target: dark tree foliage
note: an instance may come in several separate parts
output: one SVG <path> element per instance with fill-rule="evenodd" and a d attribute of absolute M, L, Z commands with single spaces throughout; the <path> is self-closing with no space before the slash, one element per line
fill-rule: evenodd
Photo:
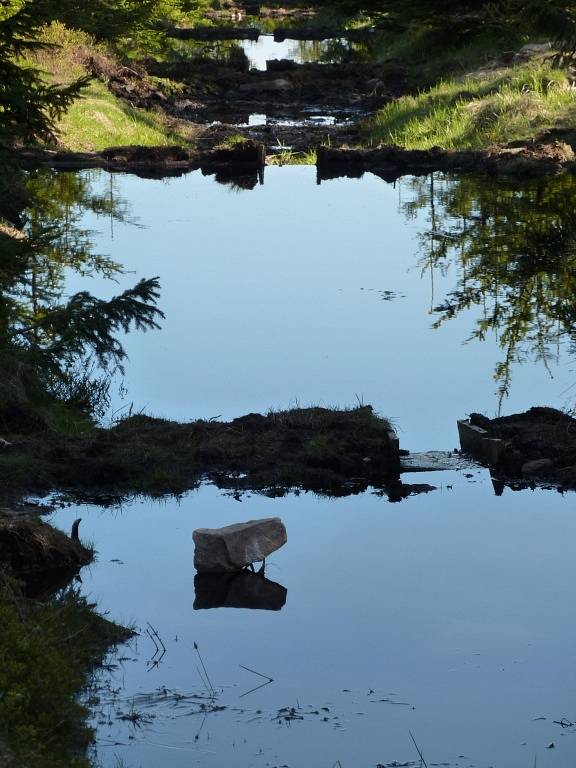
<path fill-rule="evenodd" d="M 18 141 L 27 143 L 39 139 L 50 139 L 53 135 L 54 123 L 78 95 L 86 80 L 80 80 L 66 87 L 60 87 L 46 83 L 39 72 L 29 67 L 22 66 L 18 61 L 25 53 L 38 46 L 35 38 L 40 22 L 31 12 L 31 5 L 23 0 L 2 0 L 0 20 L 0 146 L 6 146 Z"/>
<path fill-rule="evenodd" d="M 84 30 L 98 39 L 113 40 L 126 35 L 134 34 L 151 23 L 160 4 L 159 0 L 92 0 L 88 2 L 76 0 L 28 0 L 28 13 L 35 23 L 39 22 L 42 24 L 57 20 L 72 28 Z"/>
<path fill-rule="evenodd" d="M 502 33 L 519 28 L 543 35 L 559 43 L 563 54 L 570 54 L 576 50 L 576 0 L 553 0 L 316 0 L 315 5 L 352 17 L 362 14 L 378 19 L 383 27 L 389 26 L 396 29 L 418 26 L 435 34 L 435 40 L 441 40 L 450 45 L 458 44 L 483 32 Z"/>

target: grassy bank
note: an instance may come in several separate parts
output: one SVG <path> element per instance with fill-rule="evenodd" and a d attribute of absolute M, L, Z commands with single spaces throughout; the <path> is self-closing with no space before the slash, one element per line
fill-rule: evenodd
<path fill-rule="evenodd" d="M 183 132 L 171 128 L 164 116 L 158 113 L 133 108 L 112 94 L 102 82 L 92 81 L 86 89 L 83 98 L 75 102 L 58 124 L 58 142 L 63 148 L 76 151 L 99 151 L 111 146 L 139 145 L 144 146 L 165 146 L 185 143 L 185 136 Z"/>
<path fill-rule="evenodd" d="M 220 487 L 241 487 L 255 490 L 298 487 L 334 495 L 349 487 L 352 480 L 378 486 L 397 475 L 399 468 L 398 446 L 392 438 L 390 423 L 366 406 L 347 410 L 311 407 L 261 415 L 252 414 L 227 422 L 201 420 L 181 423 L 140 415 L 127 418 L 111 428 L 95 428 L 78 436 L 52 434 L 48 440 L 44 433 L 28 434 L 25 438 L 4 432 L 14 448 L 0 454 L 0 493 L 38 492 L 64 488 L 82 493 L 102 492 L 116 495 L 181 493 L 195 487 L 208 475 Z M 23 469 L 32 464 L 35 468 L 34 478 Z"/>
<path fill-rule="evenodd" d="M 576 92 L 566 71 L 554 68 L 548 63 L 535 63 L 481 73 L 460 78 L 444 80 L 435 86 L 414 96 L 407 96 L 394 100 L 377 112 L 367 125 L 367 141 L 370 145 L 393 144 L 409 149 L 429 149 L 437 146 L 446 149 L 477 149 L 518 140 L 529 140 L 544 130 L 572 126 L 576 115 Z"/>
<path fill-rule="evenodd" d="M 93 735 L 86 723 L 87 710 L 78 700 L 79 693 L 83 690 L 94 667 L 101 662 L 109 647 L 128 638 L 131 633 L 96 614 L 92 606 L 74 592 L 68 591 L 62 596 L 47 603 L 37 603 L 24 599 L 13 585 L 4 578 L 0 586 L 0 682 L 0 743 L 15 756 L 12 764 L 29 768 L 87 768 L 91 764 L 85 753 Z M 6 755 L 5 765 L 11 764 Z M 3 751 L 0 747 L 0 765 Z"/>
<path fill-rule="evenodd" d="M 75 151 L 99 151 L 111 146 L 141 145 L 146 146 L 162 146 L 188 143 L 191 137 L 189 130 L 159 112 L 134 108 L 110 92 L 105 83 L 93 78 L 84 90 L 81 98 L 74 102 L 67 112 L 57 124 L 57 142 L 62 148 Z M 84 62 L 93 57 L 113 62 L 112 55 L 103 44 L 98 44 L 87 33 L 68 29 L 57 21 L 44 29 L 40 41 L 45 47 L 35 52 L 30 64 L 41 68 L 48 82 L 65 85 L 87 74 Z"/>

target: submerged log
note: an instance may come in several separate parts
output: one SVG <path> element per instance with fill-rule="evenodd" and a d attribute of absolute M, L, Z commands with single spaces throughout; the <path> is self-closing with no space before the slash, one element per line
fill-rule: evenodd
<path fill-rule="evenodd" d="M 374 30 L 370 28 L 350 29 L 350 30 L 338 28 L 330 27 L 308 26 L 298 27 L 290 26 L 292 27 L 277 27 L 273 32 L 275 42 L 282 42 L 286 40 L 313 41 L 321 41 L 333 39 L 344 39 L 350 42 L 364 42 L 370 40 L 374 34 Z"/>
<path fill-rule="evenodd" d="M 269 518 L 231 525 L 217 529 L 198 529 L 192 534 L 195 546 L 194 566 L 199 573 L 218 573 L 237 572 L 249 565 L 263 560 L 286 543 L 287 537 L 285 526 L 279 518 Z"/>

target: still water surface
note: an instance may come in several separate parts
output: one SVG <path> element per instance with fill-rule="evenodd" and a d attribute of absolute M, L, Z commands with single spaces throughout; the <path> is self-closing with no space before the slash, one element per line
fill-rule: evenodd
<path fill-rule="evenodd" d="M 320 41 L 303 40 L 299 41 L 291 40 L 285 40 L 281 42 L 277 42 L 272 35 L 260 35 L 257 41 L 245 40 L 237 43 L 247 55 L 251 69 L 266 70 L 266 62 L 270 60 L 290 60 L 298 64 L 311 63 L 338 63 L 346 50 L 350 56 L 353 50 L 353 44 L 340 39 Z"/>
<path fill-rule="evenodd" d="M 536 404 L 560 407 L 574 404 L 574 362 L 566 350 L 568 334 L 549 332 L 552 342 L 545 364 L 529 351 L 511 354 L 504 331 L 508 305 L 523 327 L 509 332 L 527 334 L 524 305 L 506 304 L 506 287 L 497 269 L 480 273 L 476 301 L 434 330 L 440 314 L 434 311 L 462 281 L 473 284 L 459 260 L 463 246 L 460 242 L 443 258 L 449 238 L 440 242 L 430 234 L 456 231 L 457 220 L 448 214 L 442 221 L 440 205 L 430 210 L 427 181 L 390 185 L 369 174 L 360 180 L 335 180 L 316 185 L 315 168 L 307 167 L 266 168 L 265 184 L 248 191 L 219 184 L 197 173 L 173 180 L 154 181 L 116 175 L 112 194 L 129 202 L 135 226 L 86 215 L 84 224 L 97 232 L 94 249 L 119 261 L 127 272 L 118 282 L 69 276 L 68 292 L 87 288 L 99 296 L 109 297 L 143 277 L 160 276 L 160 308 L 167 314 L 160 332 L 128 335 L 125 342 L 129 357 L 124 383 L 129 395 L 113 405 L 180 420 L 221 415 L 223 419 L 295 404 L 354 405 L 359 398 L 396 422 L 403 446 L 413 450 L 452 449 L 456 444 L 456 420 L 475 410 L 492 417 L 498 413 L 500 380 L 493 379 L 498 365 L 510 358 L 511 388 L 503 410 L 514 413 Z M 483 329 L 484 341 L 468 340 L 490 312 L 494 289 L 499 299 L 496 327 Z M 544 305 L 547 322 L 558 324 L 551 312 L 565 298 L 560 285 Z M 470 251 L 490 241 L 482 228 L 471 242 Z M 105 194 L 111 179 L 100 174 L 93 188 Z M 514 217 L 509 227 L 517 238 L 523 224 Z M 560 245 L 553 241 L 548 250 L 561 257 Z M 492 246 L 507 259 L 504 246 L 497 240 Z M 539 296 L 535 289 L 527 301 L 534 305 Z M 464 225 L 470 233 L 473 220 L 470 214 Z M 451 190 L 454 183 L 446 179 L 444 189 Z M 517 217 L 522 213 L 514 209 L 507 215 Z M 532 243 L 530 228 L 524 238 Z M 436 179 L 435 194 L 442 188 Z"/>
<path fill-rule="evenodd" d="M 107 766 L 197 766 L 368 766 L 418 760 L 410 730 L 429 764 L 521 767 L 537 765 L 573 766 L 576 755 L 576 735 L 552 721 L 576 717 L 576 624 L 572 609 L 576 524 L 573 496 L 542 491 L 494 494 L 486 470 L 418 475 L 438 490 L 393 504 L 371 493 L 334 500 L 303 494 L 274 499 L 249 494 L 240 501 L 208 485 L 180 500 L 128 502 L 123 508 L 71 507 L 54 514 L 54 522 L 66 529 L 81 515 L 83 535 L 96 543 L 98 562 L 83 574 L 83 588 L 116 620 L 156 627 L 167 649 L 159 664 L 153 641 L 144 633 L 132 647 L 122 648 L 95 713 L 98 758 Z M 396 421 L 402 445 L 413 450 L 450 449 L 457 445 L 456 419 L 475 409 L 491 416 L 540 404 L 569 405 L 573 375 L 568 334 L 558 332 L 560 320 L 538 304 L 538 343 L 512 349 L 507 332 L 514 326 L 513 296 L 503 279 L 498 255 L 487 274 L 461 258 L 467 249 L 502 250 L 485 214 L 466 206 L 466 237 L 455 240 L 463 222 L 445 196 L 471 197 L 472 187 L 457 189 L 458 179 L 406 180 L 394 187 L 373 176 L 316 184 L 314 168 L 267 168 L 264 185 L 247 192 L 195 174 L 165 182 L 95 175 L 94 187 L 128 201 L 139 227 L 86 215 L 98 249 L 126 266 L 119 286 L 134 284 L 135 277 L 161 276 L 163 331 L 125 338 L 130 358 L 122 388 L 113 405 L 179 419 L 235 415 L 298 403 L 354 404 L 357 397 Z M 286 605 L 279 611 L 195 608 L 192 529 L 278 514 L 288 527 L 288 544 L 269 559 L 267 577 L 287 588 Z M 200 700 L 175 700 L 170 691 L 206 696 L 193 643 L 198 642 L 221 712 L 198 712 Z M 516 212 L 508 243 L 513 257 L 534 242 L 529 223 Z M 435 329 L 436 309 L 449 299 L 466 303 L 470 286 L 475 298 Z M 87 286 L 99 296 L 113 295 L 120 287 L 95 277 Z M 117 716 L 136 712 L 152 716 L 137 727 Z M 302 720 L 275 719 L 284 707 L 295 707 Z M 274 678 L 271 684 L 244 695 L 264 680 L 240 665 Z M 86 287 L 86 280 L 70 274 L 67 291 Z M 541 359 L 544 327 L 549 336 L 549 353 Z M 157 702 L 137 697 L 166 689 Z M 509 360 L 502 397 L 502 360 Z M 469 339 L 481 321 L 482 339 Z M 495 300 L 497 323 L 488 323 Z M 523 195 L 510 193 L 515 206 Z"/>

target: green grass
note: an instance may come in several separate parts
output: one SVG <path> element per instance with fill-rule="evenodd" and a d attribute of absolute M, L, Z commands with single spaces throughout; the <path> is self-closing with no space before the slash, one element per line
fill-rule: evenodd
<path fill-rule="evenodd" d="M 409 149 L 429 149 L 433 147 L 448 149 L 478 149 L 501 143 L 532 138 L 545 129 L 572 125 L 576 114 L 576 93 L 565 72 L 545 64 L 523 66 L 443 81 L 434 87 L 415 96 L 406 96 L 391 102 L 382 109 L 367 123 L 369 144 L 393 144 Z"/>
<path fill-rule="evenodd" d="M 44 604 L 27 602 L 0 574 L 0 692 L 0 740 L 14 752 L 17 759 L 16 764 L 30 768 L 89 768 L 91 762 L 85 752 L 94 735 L 86 722 L 87 710 L 77 698 L 88 682 L 91 670 L 99 664 L 110 645 L 127 640 L 131 632 L 109 622 L 94 612 L 94 607 L 74 592 L 68 591 L 61 597 Z"/>
<path fill-rule="evenodd" d="M 99 151 L 111 146 L 132 145 L 161 146 L 185 143 L 185 138 L 182 133 L 172 130 L 160 114 L 132 108 L 109 92 L 104 84 L 94 81 L 86 89 L 84 97 L 74 103 L 58 125 L 58 141 L 64 148 L 76 151 Z"/>
<path fill-rule="evenodd" d="M 224 137 L 222 141 L 214 148 L 219 149 L 225 149 L 234 147 L 244 143 L 244 142 L 248 140 L 247 137 L 240 133 L 234 133 L 230 135 L 225 137 Z"/>
<path fill-rule="evenodd" d="M 99 151 L 112 146 L 131 145 L 160 146 L 189 143 L 188 131 L 173 124 L 161 113 L 134 108 L 111 93 L 103 82 L 93 80 L 83 92 L 83 97 L 75 101 L 57 125 L 59 145 L 66 149 L 76 151 Z M 82 63 L 88 56 L 107 59 L 113 67 L 114 57 L 106 48 L 84 32 L 70 29 L 58 22 L 53 22 L 42 30 L 40 42 L 47 45 L 33 52 L 29 58 L 30 65 L 40 68 L 48 82 L 66 85 L 87 73 Z M 181 86 L 166 79 L 151 78 L 152 82 L 166 93 L 175 93 Z"/>

